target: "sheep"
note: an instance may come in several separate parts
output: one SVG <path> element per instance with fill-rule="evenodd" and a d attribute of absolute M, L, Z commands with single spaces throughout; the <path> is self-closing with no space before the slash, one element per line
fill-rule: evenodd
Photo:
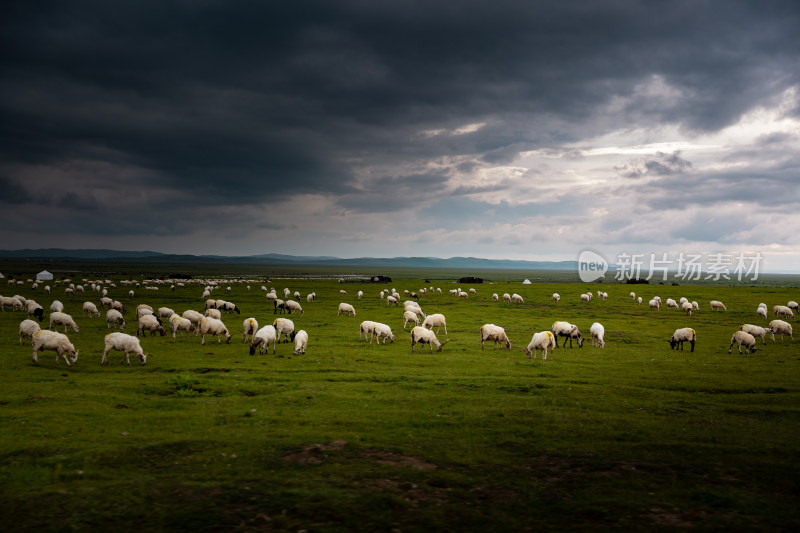
<path fill-rule="evenodd" d="M 287 309 L 290 315 L 292 311 L 299 311 L 301 315 L 305 313 L 304 312 L 302 308 L 298 302 L 293 300 L 287 300 L 285 303 Z"/>
<path fill-rule="evenodd" d="M 118 310 L 122 315 L 126 314 L 126 310 L 123 304 L 120 302 L 116 300 L 112 300 L 109 306 L 110 309 L 114 309 Z"/>
<path fill-rule="evenodd" d="M 403 327 L 405 330 L 408 322 L 412 322 L 415 326 L 419 326 L 420 322 L 417 314 L 410 310 L 404 311 L 403 318 L 404 322 Z"/>
<path fill-rule="evenodd" d="M 100 306 L 104 308 L 106 307 L 110 309 L 111 304 L 113 300 L 107 297 L 102 297 L 100 300 Z"/>
<path fill-rule="evenodd" d="M 793 341 L 792 325 L 784 321 L 776 319 L 770 322 L 769 326 L 769 330 L 771 335 L 772 340 L 775 341 L 775 333 L 781 333 L 781 339 L 783 341 L 784 335 L 788 334 Z"/>
<path fill-rule="evenodd" d="M 649 306 L 651 310 L 653 309 L 660 310 L 660 300 L 656 300 L 655 298 L 649 301 Z"/>
<path fill-rule="evenodd" d="M 370 339 L 370 344 L 372 344 L 373 337 L 377 342 L 375 343 L 380 344 L 380 340 L 383 339 L 383 344 L 385 344 L 388 338 L 393 344 L 395 337 L 391 329 L 389 326 L 383 323 L 374 323 L 372 330 L 372 336 Z"/>
<path fill-rule="evenodd" d="M 359 290 L 357 294 L 357 298 L 358 300 L 362 299 L 363 295 L 363 291 Z"/>
<path fill-rule="evenodd" d="M 595 321 L 590 327 L 590 331 L 592 338 L 592 345 L 601 348 L 605 348 L 604 335 L 605 330 L 603 325 Z"/>
<path fill-rule="evenodd" d="M 104 340 L 105 342 L 105 349 L 101 361 L 101 365 L 108 365 L 108 354 L 112 349 L 118 351 L 124 352 L 124 359 L 130 367 L 131 364 L 129 358 L 130 352 L 138 356 L 142 366 L 146 364 L 147 359 L 150 354 L 143 351 L 138 338 L 121 332 L 114 332 L 106 335 Z"/>
<path fill-rule="evenodd" d="M 710 304 L 712 310 L 721 310 L 719 309 L 726 311 L 727 309 L 725 305 L 721 302 L 716 300 L 712 300 L 708 303 Z"/>
<path fill-rule="evenodd" d="M 161 318 L 165 318 L 169 319 L 173 314 L 175 314 L 174 310 L 171 309 L 166 307 L 160 307 L 157 314 Z"/>
<path fill-rule="evenodd" d="M 203 316 L 202 314 L 196 311 L 192 310 L 187 310 L 182 313 L 182 318 L 185 318 L 191 321 L 195 326 L 198 325 Z"/>
<path fill-rule="evenodd" d="M 275 351 L 277 336 L 275 327 L 271 325 L 266 325 L 258 330 L 252 338 L 252 341 L 249 350 L 250 355 L 254 355 L 257 348 L 261 355 L 262 354 L 268 351 L 269 344 L 272 344 L 273 348 L 273 355 Z"/>
<path fill-rule="evenodd" d="M 337 316 L 344 314 L 348 316 L 352 316 L 355 317 L 356 315 L 355 308 L 354 310 L 353 306 L 347 303 L 339 303 L 338 309 Z"/>
<path fill-rule="evenodd" d="M 126 326 L 126 323 L 123 316 L 118 310 L 111 309 L 107 311 L 106 315 L 107 329 L 111 328 L 113 324 L 119 325 L 120 329 L 124 330 Z"/>
<path fill-rule="evenodd" d="M 666 304 L 667 308 L 674 308 L 678 309 L 679 307 L 678 303 L 673 299 L 672 298 L 668 298 L 666 301 Z"/>
<path fill-rule="evenodd" d="M 252 317 L 243 320 L 243 342 L 248 342 L 248 335 L 252 336 L 251 337 L 251 341 L 252 343 L 252 338 L 259 329 L 257 320 Z"/>
<path fill-rule="evenodd" d="M 220 300 L 217 300 L 217 304 L 216 308 L 226 312 L 231 313 L 235 312 L 236 314 L 240 314 L 240 309 L 232 302 Z"/>
<path fill-rule="evenodd" d="M 508 350 L 510 350 L 512 343 L 508 338 L 506 333 L 503 327 L 492 324 L 485 324 L 480 327 L 481 343 L 481 349 L 484 350 L 486 341 L 493 341 L 493 350 L 496 350 L 497 343 L 499 342 L 502 348 L 503 343 L 505 343 Z"/>
<path fill-rule="evenodd" d="M 800 308 L 799 304 L 795 301 L 789 301 L 786 306 L 795 312 L 796 312 L 800 311 Z"/>
<path fill-rule="evenodd" d="M 442 314 L 434 314 L 426 316 L 421 326 L 421 327 L 426 328 L 432 330 L 433 327 L 437 327 L 437 335 L 443 325 L 444 326 L 445 334 L 448 334 L 447 329 L 445 316 Z"/>
<path fill-rule="evenodd" d="M 590 302 L 591 298 L 591 294 L 587 293 L 588 294 L 581 294 L 581 301 L 586 303 Z"/>
<path fill-rule="evenodd" d="M 577 342 L 580 349 L 582 347 L 584 340 L 577 326 L 563 321 L 555 321 L 551 327 L 551 332 L 555 335 L 556 339 L 561 336 L 566 337 L 563 346 L 564 348 L 568 339 L 570 343 L 570 347 L 572 348 L 572 341 L 574 338 Z"/>
<path fill-rule="evenodd" d="M 27 305 L 27 314 L 28 318 L 35 318 L 41 323 L 43 319 L 43 307 L 33 300 L 28 300 Z"/>
<path fill-rule="evenodd" d="M 463 291 L 459 291 L 457 295 L 458 298 L 469 298 L 469 294 L 468 293 Z"/>
<path fill-rule="evenodd" d="M 377 322 L 366 320 L 361 323 L 360 325 L 359 340 L 362 340 L 362 333 L 364 336 L 364 340 L 371 339 L 374 327 L 377 323 Z"/>
<path fill-rule="evenodd" d="M 25 338 L 30 338 L 32 346 L 32 341 L 33 335 L 41 329 L 37 322 L 29 319 L 25 319 L 20 323 L 19 330 L 19 343 L 22 347 Z"/>
<path fill-rule="evenodd" d="M 185 331 L 187 337 L 189 333 L 196 332 L 196 329 L 192 321 L 187 318 L 184 318 L 176 314 L 174 314 L 169 318 L 170 328 L 175 339 L 177 331 Z"/>
<path fill-rule="evenodd" d="M 280 342 L 281 335 L 285 333 L 286 337 L 285 342 L 289 342 L 294 340 L 295 335 L 295 331 L 294 324 L 290 319 L 282 318 L 276 318 L 273 322 L 273 326 L 275 327 L 277 335 L 277 342 Z"/>
<path fill-rule="evenodd" d="M 699 311 L 699 305 L 697 301 L 692 301 L 691 304 L 693 308 L 693 311 Z"/>
<path fill-rule="evenodd" d="M 433 332 L 433 331 L 420 326 L 417 326 L 411 329 L 411 353 L 414 354 L 414 345 L 417 343 L 430 345 L 431 353 L 433 353 L 433 347 L 435 344 L 437 348 L 437 352 L 441 352 L 444 343 L 440 343 Z"/>
<path fill-rule="evenodd" d="M 636 299 L 637 305 L 641 305 L 643 301 L 643 298 L 641 297 L 637 297 Z"/>
<path fill-rule="evenodd" d="M 64 307 L 63 303 L 58 300 L 54 300 L 50 305 L 50 309 L 51 313 L 63 312 Z"/>
<path fill-rule="evenodd" d="M 560 294 L 556 293 L 555 292 L 552 296 L 553 301 L 557 303 L 560 301 Z"/>
<path fill-rule="evenodd" d="M 635 301 L 637 300 L 637 296 L 636 296 L 635 292 L 630 292 L 630 296 L 633 301 Z"/>
<path fill-rule="evenodd" d="M 289 299 L 291 295 L 291 290 L 288 288 L 284 288 L 283 293 L 284 291 L 284 299 Z"/>
<path fill-rule="evenodd" d="M 767 315 L 767 311 L 766 307 L 758 307 L 757 310 L 757 314 L 761 317 L 766 320 L 768 318 Z"/>
<path fill-rule="evenodd" d="M 753 353 L 757 351 L 756 342 L 754 336 L 744 331 L 736 331 L 732 336 L 728 354 L 731 353 L 734 344 L 738 344 L 738 349 L 740 354 L 742 353 L 741 348 L 743 344 L 745 347 L 745 353 Z"/>
<path fill-rule="evenodd" d="M 768 330 L 762 327 L 750 324 L 744 324 L 740 326 L 740 330 L 748 333 L 756 337 L 762 338 L 763 344 L 767 344 L 765 340 Z"/>
<path fill-rule="evenodd" d="M 343 296 L 348 294 L 346 290 L 341 289 L 340 291 L 339 289 L 339 294 Z"/>
<path fill-rule="evenodd" d="M 672 350 L 679 346 L 681 351 L 683 349 L 683 343 L 688 341 L 691 345 L 691 351 L 693 352 L 695 347 L 696 337 L 695 330 L 687 327 L 685 328 L 680 328 L 676 330 L 668 341 L 670 344 Z"/>
<path fill-rule="evenodd" d="M 499 295 L 497 293 L 493 293 L 491 299 L 493 301 L 499 301 Z"/>
<path fill-rule="evenodd" d="M 289 313 L 291 312 L 285 302 L 281 299 L 277 299 L 273 301 L 274 307 L 273 314 L 280 313 L 278 314 Z"/>
<path fill-rule="evenodd" d="M 0 296 L 0 310 L 4 312 L 4 306 L 10 306 L 14 310 L 21 310 L 25 307 L 19 299 L 15 297 L 8 297 Z"/>
<path fill-rule="evenodd" d="M 527 355 L 530 360 L 533 355 L 534 359 L 536 356 L 536 349 L 542 349 L 542 360 L 546 360 L 548 348 L 555 349 L 556 345 L 557 345 L 556 338 L 551 331 L 543 331 L 534 334 L 530 343 L 523 351 Z"/>
<path fill-rule="evenodd" d="M 155 314 L 153 310 L 146 307 L 142 308 L 137 308 L 137 318 L 143 316 L 148 315 L 155 316 Z"/>
<path fill-rule="evenodd" d="M 389 305 L 393 305 L 397 306 L 398 304 L 398 298 L 397 298 L 393 296 L 387 296 L 386 298 L 387 306 Z"/>
<path fill-rule="evenodd" d="M 205 345 L 205 335 L 208 334 L 212 336 L 216 336 L 220 345 L 221 343 L 221 336 L 225 335 L 226 343 L 230 343 L 232 337 L 227 328 L 221 320 L 209 317 L 203 317 L 199 323 L 199 332 L 201 335 L 201 345 Z"/>
<path fill-rule="evenodd" d="M 43 350 L 51 350 L 56 351 L 56 362 L 59 363 L 59 356 L 63 357 L 68 367 L 72 363 L 76 363 L 78 358 L 78 352 L 65 334 L 48 330 L 40 330 L 34 334 L 32 338 L 33 358 L 33 362 L 38 364 L 38 351 Z"/>
<path fill-rule="evenodd" d="M 130 299 L 133 299 L 135 294 L 134 290 L 129 290 L 129 292 L 128 294 Z"/>
<path fill-rule="evenodd" d="M 504 302 L 509 303 L 511 303 L 512 299 L 511 295 L 507 293 L 505 293 L 504 292 L 503 297 Z"/>
<path fill-rule="evenodd" d="M 64 294 L 66 295 L 70 295 L 74 294 L 74 289 L 70 287 L 68 287 L 64 290 Z"/>
<path fill-rule="evenodd" d="M 83 303 L 82 312 L 82 316 L 87 316 L 87 314 L 90 319 L 95 314 L 99 319 L 100 315 L 99 311 L 93 302 L 87 301 Z"/>
<path fill-rule="evenodd" d="M 773 306 L 773 312 L 774 316 L 783 316 L 787 318 L 794 318 L 794 313 L 789 307 L 780 305 Z"/>
<path fill-rule="evenodd" d="M 221 312 L 217 309 L 206 309 L 205 312 L 204 316 L 214 318 L 220 320 L 221 318 Z"/>
<path fill-rule="evenodd" d="M 688 302 L 688 299 L 684 297 L 681 297 L 678 302 L 680 306 L 684 305 L 682 304 Z"/>
<path fill-rule="evenodd" d="M 515 303 L 520 304 L 524 304 L 524 300 L 523 297 L 516 293 L 515 293 L 511 296 L 511 300 Z"/>
<path fill-rule="evenodd" d="M 688 301 L 681 304 L 681 306 L 682 310 L 686 312 L 688 316 L 691 316 L 694 310 L 694 309 L 693 305 L 689 302 Z"/>
<path fill-rule="evenodd" d="M 217 307 L 217 301 L 214 299 L 207 299 L 205 302 L 205 309 L 216 309 Z"/>
<path fill-rule="evenodd" d="M 161 337 L 165 335 L 165 331 L 159 319 L 154 315 L 143 315 L 138 318 L 137 327 L 137 337 L 144 334 L 145 331 L 150 331 L 151 337 L 156 332 L 160 333 Z"/>
<path fill-rule="evenodd" d="M 304 330 L 299 330 L 295 335 L 294 341 L 295 343 L 295 347 L 293 353 L 295 355 L 304 354 L 306 350 L 308 342 L 308 333 Z"/>
<path fill-rule="evenodd" d="M 66 333 L 67 329 L 67 325 L 68 326 L 72 327 L 76 332 L 80 331 L 78 325 L 76 324 L 71 316 L 65 313 L 60 312 L 56 312 L 50 314 L 50 327 L 51 331 L 55 326 L 64 325 L 64 332 Z"/>
<path fill-rule="evenodd" d="M 315 294 L 313 293 L 311 293 L 307 295 L 306 299 L 308 303 L 312 302 L 315 298 Z"/>

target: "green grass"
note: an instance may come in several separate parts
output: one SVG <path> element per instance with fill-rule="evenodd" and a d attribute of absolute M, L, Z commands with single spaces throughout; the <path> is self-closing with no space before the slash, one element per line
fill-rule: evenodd
<path fill-rule="evenodd" d="M 112 352 L 109 367 L 101 367 L 105 321 L 79 318 L 83 300 L 100 301 L 97 293 L 64 297 L 57 288 L 49 298 L 26 287 L 0 289 L 0 293 L 34 297 L 46 308 L 57 297 L 82 328 L 67 334 L 81 352 L 76 366 L 56 365 L 54 352 L 40 353 L 38 366 L 32 363 L 30 346 L 18 346 L 17 329 L 22 313 L 0 313 L 0 380 L 0 511 L 6 531 L 110 530 L 373 531 L 682 530 L 778 531 L 798 528 L 796 509 L 800 488 L 796 466 L 800 457 L 800 345 L 770 340 L 753 355 L 727 354 L 731 334 L 744 322 L 761 324 L 754 311 L 759 301 L 772 305 L 798 299 L 798 290 L 771 282 L 752 286 L 634 286 L 640 295 L 696 299 L 702 310 L 690 318 L 677 311 L 652 312 L 629 301 L 627 285 L 538 282 L 528 286 L 504 281 L 476 286 L 478 297 L 460 301 L 446 293 L 456 283 L 431 279 L 446 294 L 422 297 L 422 309 L 447 316 L 448 342 L 441 353 L 411 353 L 408 333 L 402 330 L 401 310 L 383 305 L 376 294 L 387 286 L 336 283 L 330 280 L 277 279 L 266 285 L 318 294 L 318 301 L 303 304 L 305 315 L 290 317 L 311 336 L 307 354 L 294 357 L 290 344 L 279 344 L 276 354 L 250 356 L 240 334 L 244 318 L 254 315 L 262 326 L 274 320 L 272 309 L 259 290 L 262 280 L 214 296 L 236 302 L 243 314 L 223 316 L 234 338 L 228 345 L 195 338 L 145 337 L 141 345 L 153 354 L 146 367 L 119 365 L 122 353 Z M 534 332 L 548 329 L 555 319 L 575 322 L 586 336 L 593 321 L 605 324 L 607 348 L 558 348 L 549 360 L 529 360 L 521 351 Z M 174 292 L 137 290 L 133 303 L 202 310 L 201 288 L 191 286 Z M 398 336 L 394 344 L 372 345 L 358 341 L 358 324 L 365 319 L 387 322 Z M 488 322 L 504 326 L 514 345 L 511 350 L 480 350 L 479 327 Z M 696 352 L 670 350 L 667 339 L 676 328 L 689 325 L 699 333 Z M 490 301 L 491 293 L 517 292 L 525 298 L 523 306 Z M 602 289 L 609 293 L 608 301 L 579 302 L 581 291 Z M 424 280 L 396 277 L 390 288 L 419 290 Z M 340 300 L 355 305 L 355 319 L 335 315 Z M 710 312 L 708 300 L 724 300 L 729 312 Z M 127 303 L 127 288 L 118 286 L 110 295 Z M 549 297 L 554 291 L 563 296 L 557 305 Z"/>

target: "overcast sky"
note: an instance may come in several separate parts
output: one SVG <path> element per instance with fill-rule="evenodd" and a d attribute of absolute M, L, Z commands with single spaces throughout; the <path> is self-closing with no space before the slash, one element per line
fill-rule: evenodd
<path fill-rule="evenodd" d="M 541 260 L 573 260 L 588 246 L 612 258 L 621 252 L 762 252 L 768 269 L 800 270 L 800 2 L 715 0 L 613 1 L 397 1 L 355 0 L 278 2 L 188 1 L 78 2 L 6 2 L 0 28 L 0 248 L 105 248 L 199 254 L 250 255 L 264 253 L 347 256 L 457 256 Z"/>

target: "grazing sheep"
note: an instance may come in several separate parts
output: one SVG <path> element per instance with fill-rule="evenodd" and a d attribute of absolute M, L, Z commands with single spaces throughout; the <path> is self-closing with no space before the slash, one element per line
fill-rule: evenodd
<path fill-rule="evenodd" d="M 437 352 L 441 352 L 444 343 L 441 343 L 436 337 L 432 330 L 427 329 L 423 327 L 418 326 L 411 329 L 411 353 L 414 354 L 414 347 L 416 343 L 425 344 L 430 344 L 431 353 L 433 353 L 433 347 L 435 344 L 437 348 Z"/>
<path fill-rule="evenodd" d="M 217 309 L 217 301 L 214 299 L 207 299 L 205 302 L 205 309 Z"/>
<path fill-rule="evenodd" d="M 343 296 L 348 294 L 347 291 L 342 289 L 343 290 L 339 290 L 339 294 Z"/>
<path fill-rule="evenodd" d="M 393 305 L 398 306 L 398 298 L 394 296 L 387 296 L 386 298 L 387 306 L 389 305 Z"/>
<path fill-rule="evenodd" d="M 527 355 L 529 359 L 536 357 L 536 349 L 542 349 L 542 360 L 547 360 L 547 352 L 549 348 L 554 350 L 557 344 L 556 338 L 551 331 L 543 331 L 534 334 L 530 343 L 523 351 Z"/>
<path fill-rule="evenodd" d="M 768 318 L 767 315 L 767 308 L 765 307 L 760 307 L 760 305 L 757 309 L 757 315 L 761 317 L 766 320 Z"/>
<path fill-rule="evenodd" d="M 130 353 L 137 355 L 143 367 L 146 363 L 147 358 L 150 354 L 143 351 L 138 338 L 121 332 L 114 332 L 105 335 L 105 349 L 101 361 L 101 365 L 108 364 L 108 354 L 112 349 L 118 351 L 124 352 L 124 359 L 120 361 L 126 361 L 129 366 L 131 365 L 129 357 Z"/>
<path fill-rule="evenodd" d="M 221 320 L 209 317 L 204 317 L 200 320 L 199 327 L 199 332 L 201 335 L 201 345 L 205 344 L 204 338 L 206 334 L 217 337 L 218 341 L 218 344 L 221 344 L 221 336 L 225 335 L 226 343 L 230 343 L 232 337 L 227 328 Z"/>
<path fill-rule="evenodd" d="M 372 344 L 373 337 L 377 342 L 379 345 L 382 338 L 385 345 L 387 338 L 393 343 L 395 338 L 390 327 L 388 325 L 381 323 L 374 323 L 372 330 L 372 336 L 370 339 L 370 344 Z"/>
<path fill-rule="evenodd" d="M 503 297 L 504 302 L 509 303 L 511 303 L 512 299 L 511 295 L 507 293 L 505 293 L 504 292 Z"/>
<path fill-rule="evenodd" d="M 155 314 L 153 310 L 149 308 L 148 309 L 149 305 L 148 307 L 137 308 L 137 318 L 142 316 L 149 315 L 155 316 Z"/>
<path fill-rule="evenodd" d="M 294 341 L 295 343 L 295 347 L 293 353 L 295 355 L 303 354 L 305 353 L 308 341 L 308 333 L 304 330 L 299 330 L 295 335 Z"/>
<path fill-rule="evenodd" d="M 27 305 L 27 314 L 28 318 L 36 318 L 37 321 L 41 323 L 43 319 L 43 307 L 33 300 L 28 300 Z"/>
<path fill-rule="evenodd" d="M 71 316 L 65 313 L 60 312 L 56 312 L 50 314 L 50 327 L 51 331 L 55 326 L 64 325 L 64 332 L 66 333 L 67 329 L 67 325 L 71 327 L 77 332 L 79 331 L 79 328 Z"/>
<path fill-rule="evenodd" d="M 351 304 L 345 303 L 339 303 L 338 309 L 337 316 L 344 314 L 348 316 L 356 316 L 355 310 Z"/>
<path fill-rule="evenodd" d="M 72 363 L 76 363 L 78 356 L 78 352 L 65 334 L 48 330 L 40 330 L 34 334 L 32 338 L 33 358 L 33 363 L 38 363 L 38 351 L 43 350 L 51 350 L 56 351 L 56 362 L 59 363 L 59 356 L 63 357 L 68 367 Z"/>
<path fill-rule="evenodd" d="M 10 306 L 14 310 L 23 310 L 25 307 L 19 299 L 15 297 L 10 297 L 0 296 L 0 310 L 4 312 L 5 311 L 4 306 Z"/>
<path fill-rule="evenodd" d="M 166 307 L 160 307 L 157 314 L 161 318 L 165 318 L 169 319 L 173 314 L 175 314 L 174 310 L 171 309 Z"/>
<path fill-rule="evenodd" d="M 110 309 L 114 309 L 118 310 L 121 314 L 125 315 L 126 314 L 126 310 L 123 304 L 120 302 L 116 300 L 112 300 L 109 306 Z"/>
<path fill-rule="evenodd" d="M 99 318 L 101 314 L 93 302 L 87 301 L 83 303 L 82 312 L 82 316 L 88 316 L 90 319 L 94 315 Z"/>
<path fill-rule="evenodd" d="M 175 339 L 177 331 L 185 331 L 187 338 L 190 333 L 196 332 L 196 329 L 192 321 L 187 318 L 184 318 L 176 314 L 174 314 L 169 318 L 170 328 Z"/>
<path fill-rule="evenodd" d="M 560 300 L 560 294 L 556 293 L 555 292 L 552 296 L 553 302 L 554 300 L 557 304 Z"/>
<path fill-rule="evenodd" d="M 769 331 L 765 328 L 756 325 L 748 324 L 743 324 L 740 328 L 740 330 L 748 333 L 756 337 L 762 338 L 763 344 L 766 344 L 766 336 Z"/>
<path fill-rule="evenodd" d="M 668 341 L 670 344 L 672 350 L 679 346 L 681 351 L 683 349 L 683 343 L 688 341 L 691 345 L 691 351 L 693 352 L 695 347 L 696 335 L 695 331 L 691 328 L 679 328 L 674 332 L 672 336 Z"/>
<path fill-rule="evenodd" d="M 792 310 L 788 306 L 776 305 L 773 309 L 774 316 L 782 316 L 788 318 L 794 318 L 794 314 Z"/>
<path fill-rule="evenodd" d="M 590 327 L 590 331 L 592 338 L 592 346 L 603 348 L 605 347 L 604 336 L 604 326 L 598 322 L 594 322 Z"/>
<path fill-rule="evenodd" d="M 459 291 L 457 295 L 458 298 L 469 298 L 469 294 L 468 293 L 463 291 Z"/>
<path fill-rule="evenodd" d="M 447 329 L 445 315 L 436 313 L 438 314 L 427 315 L 424 320 L 421 327 L 426 328 L 432 330 L 433 327 L 437 327 L 437 335 L 443 325 L 444 326 L 445 334 L 448 334 Z"/>
<path fill-rule="evenodd" d="M 359 340 L 362 340 L 362 333 L 364 340 L 371 339 L 373 333 L 374 327 L 377 323 L 377 322 L 366 320 L 361 323 L 360 326 L 359 336 Z"/>
<path fill-rule="evenodd" d="M 300 315 L 304 314 L 304 312 L 302 308 L 298 302 L 293 300 L 287 300 L 285 303 L 286 308 L 288 311 L 290 315 L 292 311 L 299 311 Z"/>
<path fill-rule="evenodd" d="M 683 302 L 681 305 L 682 310 L 686 312 L 688 316 L 691 316 L 694 310 L 693 306 L 690 302 L 686 301 L 688 302 Z"/>
<path fill-rule="evenodd" d="M 582 347 L 584 340 L 577 326 L 564 321 L 555 321 L 551 327 L 551 331 L 556 338 L 556 339 L 561 336 L 566 337 L 563 346 L 564 348 L 566 344 L 568 338 L 572 349 L 572 341 L 574 338 L 577 342 L 580 349 Z"/>
<path fill-rule="evenodd" d="M 22 347 L 25 338 L 30 338 L 32 346 L 32 341 L 33 335 L 41 329 L 37 322 L 29 319 L 25 319 L 20 323 L 19 330 L 19 343 Z"/>
<path fill-rule="evenodd" d="M 259 329 L 257 320 L 252 317 L 243 320 L 243 342 L 248 342 L 248 334 L 251 338 L 250 342 L 252 343 L 253 337 L 258 330 Z"/>
<path fill-rule="evenodd" d="M 306 298 L 307 302 L 312 302 L 315 298 L 315 293 L 309 293 Z"/>
<path fill-rule="evenodd" d="M 493 301 L 499 301 L 499 295 L 497 293 L 493 293 L 491 299 Z"/>
<path fill-rule="evenodd" d="M 205 311 L 205 315 L 203 316 L 214 318 L 220 320 L 221 318 L 221 311 L 217 309 L 206 309 Z"/>
<path fill-rule="evenodd" d="M 641 305 L 643 301 L 643 298 L 641 297 L 637 297 L 636 302 L 637 300 L 637 305 Z"/>
<path fill-rule="evenodd" d="M 50 309 L 51 313 L 63 312 L 64 307 L 63 303 L 58 300 L 54 300 L 50 305 Z"/>
<path fill-rule="evenodd" d="M 585 294 L 581 294 L 581 301 L 587 303 L 591 301 L 591 294 L 589 293 Z"/>
<path fill-rule="evenodd" d="M 727 309 L 725 305 L 721 302 L 716 300 L 712 300 L 708 303 L 710 304 L 712 310 L 721 310 L 719 309 L 726 311 Z"/>
<path fill-rule="evenodd" d="M 217 304 L 216 308 L 226 312 L 231 313 L 235 312 L 236 314 L 240 314 L 240 309 L 232 302 L 227 301 L 217 300 Z"/>
<path fill-rule="evenodd" d="M 363 295 L 363 291 L 359 290 L 357 294 L 357 298 L 358 300 L 362 299 Z"/>
<path fill-rule="evenodd" d="M 255 354 L 256 349 L 262 354 L 269 351 L 268 350 L 269 345 L 272 344 L 273 348 L 273 353 L 274 355 L 277 339 L 277 335 L 275 327 L 271 325 L 266 325 L 259 329 L 253 337 L 249 350 L 251 355 Z"/>
<path fill-rule="evenodd" d="M 754 336 L 744 331 L 736 331 L 732 336 L 729 351 L 730 354 L 734 344 L 738 344 L 738 349 L 740 354 L 742 353 L 741 348 L 743 344 L 745 347 L 745 353 L 753 353 L 757 350 Z"/>
<path fill-rule="evenodd" d="M 636 296 L 635 292 L 630 292 L 630 297 L 631 297 L 633 301 L 635 301 L 637 300 L 637 296 Z"/>
<path fill-rule="evenodd" d="M 191 321 L 191 323 L 197 326 L 202 318 L 204 318 L 202 314 L 196 311 L 192 310 L 187 310 L 182 313 L 182 318 L 185 318 Z"/>
<path fill-rule="evenodd" d="M 120 329 L 124 330 L 126 326 L 126 323 L 122 314 L 117 310 L 111 309 L 107 311 L 106 315 L 107 329 L 111 328 L 113 324 L 119 325 Z"/>
<path fill-rule="evenodd" d="M 128 294 L 129 294 L 129 298 L 132 299 L 134 298 L 134 290 L 130 290 Z"/>
<path fill-rule="evenodd" d="M 523 297 L 516 293 L 515 293 L 511 296 L 511 300 L 514 303 L 520 304 L 524 304 L 524 301 Z"/>
<path fill-rule="evenodd" d="M 102 308 L 106 308 L 106 307 L 110 309 L 111 304 L 113 300 L 110 298 L 106 297 L 102 297 L 100 300 L 100 305 Z"/>
<path fill-rule="evenodd" d="M 162 336 L 165 336 L 165 331 L 159 319 L 154 315 L 149 314 L 138 317 L 136 336 L 143 335 L 145 331 L 150 331 L 151 336 L 157 332 Z"/>
<path fill-rule="evenodd" d="M 290 319 L 282 318 L 276 318 L 273 322 L 273 326 L 275 327 L 277 335 L 277 342 L 280 342 L 281 335 L 286 335 L 285 342 L 289 342 L 294 340 L 295 332 L 294 323 Z"/>
<path fill-rule="evenodd" d="M 416 313 L 410 310 L 404 311 L 403 317 L 404 323 L 403 328 L 406 329 L 406 325 L 410 322 L 412 322 L 414 326 L 419 326 L 420 322 L 419 317 Z"/>
<path fill-rule="evenodd" d="M 674 308 L 678 309 L 679 307 L 678 303 L 673 299 L 672 298 L 668 298 L 666 301 L 666 304 L 667 308 Z"/>
<path fill-rule="evenodd" d="M 649 302 L 649 306 L 651 310 L 653 309 L 660 310 L 660 300 L 652 299 Z"/>
<path fill-rule="evenodd" d="M 693 308 L 693 311 L 699 311 L 699 305 L 697 301 L 692 301 L 691 304 Z"/>
<path fill-rule="evenodd" d="M 784 340 L 784 335 L 788 334 L 793 341 L 792 325 L 784 321 L 776 319 L 770 322 L 769 326 L 769 330 L 771 335 L 772 340 L 775 341 L 775 333 L 781 333 L 781 340 Z"/>
<path fill-rule="evenodd" d="M 795 301 L 789 301 L 786 306 L 795 312 L 796 312 L 800 311 L 800 309 L 799 304 Z"/>
<path fill-rule="evenodd" d="M 503 343 L 505 343 L 508 350 L 510 350 L 512 343 L 508 338 L 506 333 L 503 327 L 492 324 L 485 324 L 480 327 L 481 343 L 481 349 L 484 350 L 486 341 L 493 341 L 493 350 L 496 350 L 497 343 L 499 342 L 502 348 Z"/>

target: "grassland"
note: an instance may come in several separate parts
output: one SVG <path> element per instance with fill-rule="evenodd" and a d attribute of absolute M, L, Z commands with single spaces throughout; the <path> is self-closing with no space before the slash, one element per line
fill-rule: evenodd
<path fill-rule="evenodd" d="M 114 352 L 109 367 L 100 367 L 105 321 L 79 318 L 83 300 L 99 301 L 99 294 L 67 295 L 0 286 L 0 294 L 33 297 L 46 307 L 57 297 L 82 328 L 68 334 L 80 351 L 79 363 L 69 368 L 45 351 L 33 365 L 29 346 L 18 346 L 19 311 L 0 313 L 0 513 L 5 531 L 382 531 L 699 530 L 776 531 L 797 530 L 800 446 L 800 353 L 797 342 L 768 340 L 754 355 L 727 354 L 731 334 L 744 322 L 760 324 L 754 309 L 762 301 L 770 305 L 798 299 L 798 289 L 774 279 L 756 286 L 687 285 L 634 287 L 647 299 L 653 295 L 698 300 L 702 311 L 689 318 L 676 311 L 650 311 L 629 301 L 629 285 L 556 283 L 560 274 L 545 275 L 528 286 L 496 273 L 484 276 L 497 282 L 477 285 L 478 297 L 460 301 L 447 294 L 458 273 L 396 272 L 393 287 L 418 291 L 427 277 L 446 294 L 422 297 L 423 310 L 446 314 L 448 330 L 444 351 L 412 354 L 399 309 L 387 307 L 376 295 L 384 286 L 299 278 L 305 272 L 271 272 L 273 287 L 318 295 L 301 316 L 290 317 L 311 335 L 307 354 L 295 357 L 289 344 L 278 345 L 276 354 L 250 356 L 241 336 L 241 320 L 252 315 L 263 325 L 275 318 L 257 283 L 214 295 L 237 303 L 243 314 L 222 317 L 235 336 L 230 344 L 200 343 L 200 338 L 145 337 L 141 345 L 153 354 L 145 367 L 120 365 Z M 571 320 L 586 334 L 593 321 L 605 324 L 607 348 L 558 348 L 548 361 L 530 360 L 520 352 L 535 331 L 547 330 L 554 320 Z M 132 302 L 120 285 L 110 295 L 125 302 L 201 310 L 200 288 L 138 290 Z M 370 345 L 358 339 L 358 325 L 364 318 L 388 323 L 398 337 L 393 344 Z M 504 326 L 515 345 L 509 350 L 480 350 L 478 330 L 487 321 Z M 670 350 L 667 339 L 677 327 L 695 327 L 699 338 L 695 352 Z M 517 292 L 525 298 L 523 306 L 490 301 L 491 293 Z M 610 299 L 582 304 L 578 295 L 588 289 L 608 291 Z M 339 301 L 351 302 L 359 313 L 354 319 L 335 315 Z M 710 312 L 707 302 L 714 297 L 726 302 L 729 312 Z M 144 270 L 134 264 L 122 275 L 127 279 Z M 554 291 L 563 297 L 557 305 L 549 297 Z"/>

